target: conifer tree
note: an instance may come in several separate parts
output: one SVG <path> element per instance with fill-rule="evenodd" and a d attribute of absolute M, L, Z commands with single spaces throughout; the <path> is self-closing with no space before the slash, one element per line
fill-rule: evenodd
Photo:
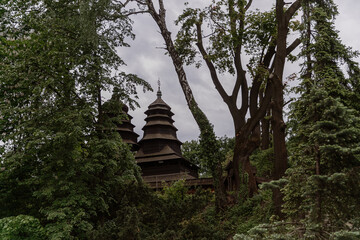
<path fill-rule="evenodd" d="M 292 146 L 290 150 L 292 167 L 287 172 L 289 181 L 283 190 L 285 194 L 285 211 L 292 220 L 301 222 L 306 226 L 301 234 L 307 238 L 329 238 L 331 232 L 347 229 L 351 230 L 358 229 L 360 214 L 355 210 L 360 207 L 359 200 L 360 189 L 358 185 L 360 178 L 360 121 L 358 108 L 352 100 L 360 97 L 356 91 L 358 85 L 357 81 L 359 69 L 352 59 L 355 53 L 341 43 L 333 22 L 337 12 L 335 4 L 331 1 L 309 1 L 304 4 L 304 17 L 306 27 L 304 33 L 304 47 L 302 52 L 306 60 L 302 77 L 302 83 L 296 90 L 300 95 L 299 99 L 292 105 L 291 113 L 292 129 L 290 142 Z M 341 69 L 340 63 L 345 63 L 348 68 L 347 77 Z"/>

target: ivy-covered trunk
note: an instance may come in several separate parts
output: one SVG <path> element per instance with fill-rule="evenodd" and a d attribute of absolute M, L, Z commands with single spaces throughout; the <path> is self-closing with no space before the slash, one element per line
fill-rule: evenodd
<path fill-rule="evenodd" d="M 204 158 L 207 159 L 208 165 L 213 177 L 216 200 L 216 208 L 219 210 L 224 209 L 226 202 L 225 192 L 222 175 L 223 170 L 221 165 L 224 160 L 224 156 L 219 155 L 220 151 L 212 125 L 205 114 L 198 105 L 194 97 L 186 76 L 184 69 L 184 64 L 175 48 L 171 35 L 171 34 L 167 28 L 165 17 L 166 11 L 164 5 L 163 0 L 159 0 L 159 12 L 156 11 L 154 6 L 152 0 L 147 0 L 146 4 L 148 11 L 158 26 L 166 45 L 166 49 L 170 56 L 178 76 L 178 80 L 182 89 L 189 108 L 200 130 L 200 142 L 203 146 L 202 149 L 210 149 L 208 150 L 204 150 Z"/>
<path fill-rule="evenodd" d="M 247 174 L 248 197 L 251 197 L 258 192 L 258 188 L 256 182 L 256 177 L 253 169 L 250 163 L 250 156 L 253 151 L 258 148 L 259 144 L 259 138 L 252 138 L 248 139 L 241 135 L 237 135 L 235 139 L 236 142 L 235 145 L 233 157 L 233 164 L 232 168 L 234 173 L 234 189 L 236 192 L 236 199 L 238 196 L 238 191 L 240 190 L 242 182 L 240 181 L 242 180 L 241 176 L 245 173 Z"/>

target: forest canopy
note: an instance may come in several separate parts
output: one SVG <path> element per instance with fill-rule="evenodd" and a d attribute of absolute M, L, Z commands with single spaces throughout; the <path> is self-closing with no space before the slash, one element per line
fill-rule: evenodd
<path fill-rule="evenodd" d="M 252 9 L 253 0 L 214 0 L 202 8 L 193 8 L 187 3 L 175 22 L 167 20 L 167 2 L 162 0 L 74 0 L 44 1 L 4 0 L 0 5 L 0 239 L 311 239 L 360 239 L 360 69 L 357 62 L 358 52 L 343 44 L 334 23 L 339 11 L 333 0 L 274 0 L 272 8 L 264 10 Z M 133 27 L 139 14 L 145 15 L 156 27 L 163 40 L 162 50 L 169 59 L 167 68 L 175 70 L 177 78 L 162 80 L 181 87 L 176 94 L 184 97 L 187 105 L 184 110 L 189 111 L 200 133 L 198 138 L 184 143 L 182 147 L 183 155 L 200 169 L 200 177 L 212 178 L 213 186 L 209 189 L 187 186 L 184 179 L 155 191 L 142 179 L 142 170 L 137 164 L 132 150 L 116 130 L 116 124 L 124 120 L 124 104 L 133 109 L 138 107 L 139 91 L 153 91 L 148 82 L 135 74 L 126 72 L 121 49 L 130 46 L 134 38 Z M 197 102 L 202 93 L 192 88 L 191 65 L 207 73 L 206 84 L 213 86 L 227 110 L 233 124 L 233 137 L 217 136 L 205 107 Z M 288 88 L 285 74 L 289 61 L 299 65 L 299 72 L 291 75 L 295 86 Z M 226 80 L 232 82 L 232 88 L 225 87 Z M 172 34 L 169 29 L 179 29 Z"/>

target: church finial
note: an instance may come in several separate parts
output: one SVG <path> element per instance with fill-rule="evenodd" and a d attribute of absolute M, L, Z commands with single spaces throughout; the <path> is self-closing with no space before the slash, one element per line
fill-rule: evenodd
<path fill-rule="evenodd" d="M 160 79 L 158 79 L 158 86 L 157 97 L 160 98 L 161 98 L 162 94 L 160 88 Z"/>

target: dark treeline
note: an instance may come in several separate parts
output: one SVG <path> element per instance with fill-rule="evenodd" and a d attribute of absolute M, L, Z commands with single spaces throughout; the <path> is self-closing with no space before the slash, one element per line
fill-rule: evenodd
<path fill-rule="evenodd" d="M 0 2 L 0 158 L 0 239 L 249 239 L 360 239 L 360 69 L 355 59 L 359 54 L 342 43 L 334 26 L 337 8 L 332 0 L 296 0 L 289 2 L 274 0 L 274 7 L 268 11 L 249 11 L 252 1 L 216 0 L 203 9 L 186 8 L 175 23 L 181 27 L 175 38 L 171 37 L 166 19 L 166 2 L 147 0 L 118 1 L 114 0 L 86 0 L 34 1 L 7 0 Z M 150 84 L 136 75 L 123 72 L 121 67 L 125 64 L 115 50 L 127 46 L 133 36 L 130 17 L 144 13 L 157 24 L 176 72 L 189 108 L 200 130 L 199 139 L 187 142 L 182 146 L 184 156 L 200 167 L 200 175 L 214 179 L 214 190 L 197 189 L 191 193 L 182 180 L 155 193 L 144 183 L 132 152 L 116 131 L 111 131 L 121 119 L 122 103 L 137 108 L 137 88 L 151 90 Z M 197 93 L 191 89 L 184 66 L 203 64 L 211 77 L 209 84 L 213 84 L 227 106 L 234 124 L 234 138 L 217 137 L 209 120 L 195 100 Z M 286 89 L 283 73 L 286 60 L 300 65 L 301 71 L 291 77 L 298 83 L 291 89 Z M 233 88 L 230 94 L 223 89 L 222 81 L 225 73 L 233 76 Z M 284 121 L 284 94 L 290 94 L 289 115 Z M 106 91 L 112 92 L 113 96 L 105 105 L 102 94 Z M 244 53 L 251 57 L 249 62 L 243 62 Z M 290 33 L 298 38 L 290 40 Z"/>

